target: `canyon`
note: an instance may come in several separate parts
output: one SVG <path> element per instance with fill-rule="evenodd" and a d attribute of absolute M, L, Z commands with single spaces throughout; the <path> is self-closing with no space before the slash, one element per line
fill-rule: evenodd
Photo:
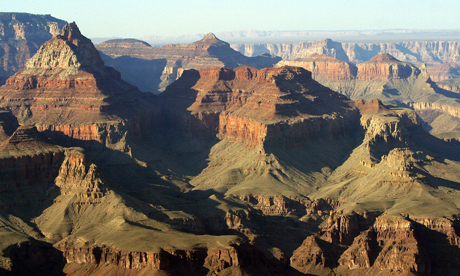
<path fill-rule="evenodd" d="M 320 54 L 292 61 L 283 61 L 271 56 L 263 56 L 264 66 L 231 50 L 229 44 L 208 33 L 203 40 L 187 45 L 173 45 L 157 48 L 137 40 L 113 40 L 95 47 L 73 21 L 50 39 L 0 88 L 0 248 L 0 275 L 28 275 L 32 271 L 39 275 L 453 275 L 460 274 L 460 158 L 460 144 L 454 139 L 441 139 L 427 132 L 421 118 L 439 133 L 455 132 L 455 126 L 445 121 L 459 116 L 454 97 L 432 81 L 426 67 L 418 66 L 387 54 L 381 54 L 356 65 Z M 106 65 L 113 61 L 125 64 L 124 59 L 133 61 L 130 66 L 142 72 L 157 62 L 167 67 L 161 94 L 145 93 L 122 78 L 122 73 Z"/>

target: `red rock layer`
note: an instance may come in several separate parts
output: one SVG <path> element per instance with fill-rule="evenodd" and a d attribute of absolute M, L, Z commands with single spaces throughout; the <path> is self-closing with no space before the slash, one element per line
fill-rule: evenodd
<path fill-rule="evenodd" d="M 337 59 L 324 54 L 320 55 L 314 54 L 305 58 L 301 58 L 293 60 L 284 60 L 277 63 L 274 67 L 279 67 L 287 65 L 290 66 L 296 66 L 304 68 L 312 73 L 314 78 L 319 76 L 323 76 L 331 80 L 351 80 L 356 78 L 357 71 L 357 67 L 351 64 Z"/>
<path fill-rule="evenodd" d="M 374 99 L 367 101 L 367 102 L 363 100 L 355 100 L 355 103 L 358 108 L 362 114 L 368 114 L 366 113 L 376 114 L 381 112 L 388 111 L 388 108 L 378 99 Z"/>
<path fill-rule="evenodd" d="M 354 118 L 356 119 L 356 111 L 347 98 L 320 85 L 311 79 L 311 73 L 299 67 L 290 67 L 258 69 L 247 67 L 240 67 L 235 69 L 222 68 L 206 69 L 188 72 L 179 80 L 162 94 L 162 98 L 168 108 L 166 112 L 170 118 L 175 118 L 176 124 L 185 129 L 188 124 L 191 128 L 191 133 L 203 133 L 202 128 L 206 126 L 210 126 L 209 139 L 217 135 L 222 139 L 242 142 L 252 147 L 265 146 L 295 147 L 305 145 L 309 140 L 327 137 L 338 137 L 353 128 Z M 185 121 L 194 123 L 184 123 L 184 118 L 191 118 Z M 199 130 L 193 130 L 198 126 Z M 189 115 L 178 115 L 184 113 Z"/>
<path fill-rule="evenodd" d="M 357 79 L 360 80 L 381 80 L 385 81 L 391 79 L 401 79 L 418 76 L 422 72 L 418 68 L 409 63 L 399 61 L 390 55 L 388 54 L 379 54 L 370 60 L 366 62 L 357 65 L 358 70 Z"/>
<path fill-rule="evenodd" d="M 134 87 L 121 80 L 120 74 L 112 68 L 106 67 L 90 40 L 82 35 L 74 22 L 63 28 L 62 33 L 44 44 L 37 53 L 28 61 L 26 69 L 22 70 L 7 80 L 6 85 L 0 88 L 1 107 L 11 111 L 17 118 L 20 123 L 36 125 L 40 131 L 45 131 L 55 138 L 64 135 L 72 139 L 85 140 L 94 140 L 106 145 L 114 144 L 125 138 L 128 130 L 135 136 L 140 136 L 141 119 L 148 122 L 156 110 L 145 96 Z"/>

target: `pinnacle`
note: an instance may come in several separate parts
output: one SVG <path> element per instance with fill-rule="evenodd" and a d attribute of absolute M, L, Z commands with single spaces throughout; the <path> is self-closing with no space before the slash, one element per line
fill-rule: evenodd
<path fill-rule="evenodd" d="M 400 61 L 391 55 L 387 53 L 379 53 L 370 60 L 370 62 L 400 62 Z"/>
<path fill-rule="evenodd" d="M 78 46 L 80 42 L 84 42 L 86 43 L 90 40 L 88 39 L 82 35 L 78 27 L 75 22 L 73 22 L 64 26 L 62 30 L 60 35 L 58 35 L 59 38 L 67 41 L 77 46 Z"/>
<path fill-rule="evenodd" d="M 212 39 L 214 40 L 218 38 L 212 33 L 210 32 L 206 34 L 205 35 L 203 39 L 203 40 L 207 40 Z"/>
<path fill-rule="evenodd" d="M 60 35 L 46 42 L 40 49 L 27 63 L 26 68 L 36 68 L 53 69 L 59 67 L 65 69 L 72 67 L 77 68 L 86 68 L 87 70 L 94 71 L 100 69 L 104 65 L 99 53 L 91 42 L 91 40 L 82 35 L 75 22 L 73 22 L 64 26 Z M 59 42 L 65 42 L 64 45 Z"/>

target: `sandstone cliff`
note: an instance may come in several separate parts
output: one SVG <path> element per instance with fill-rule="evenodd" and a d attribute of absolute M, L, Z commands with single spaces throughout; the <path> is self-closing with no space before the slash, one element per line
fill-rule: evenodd
<path fill-rule="evenodd" d="M 458 76 L 458 69 L 460 45 L 458 41 L 413 41 L 370 43 L 345 43 L 335 42 L 329 39 L 305 42 L 293 44 L 285 43 L 263 44 L 240 44 L 232 45 L 232 47 L 247 56 L 253 56 L 265 53 L 282 57 L 285 60 L 292 60 L 300 58 L 306 58 L 314 53 L 321 54 L 325 54 L 343 61 L 356 64 L 367 62 L 380 53 L 386 53 L 403 62 L 407 62 L 415 64 L 426 64 L 428 72 L 432 75 L 434 81 L 437 81 Z"/>
<path fill-rule="evenodd" d="M 274 67 L 280 67 L 285 65 L 302 67 L 311 72 L 316 80 L 316 76 L 323 76 L 328 79 L 339 80 L 350 80 L 356 78 L 357 72 L 357 67 L 349 63 L 341 61 L 335 58 L 323 54 L 323 55 L 314 54 L 310 56 L 305 58 L 292 60 L 284 60 L 277 63 Z"/>
<path fill-rule="evenodd" d="M 383 80 L 398 79 L 415 78 L 422 72 L 418 68 L 409 63 L 405 63 L 401 62 L 390 55 L 386 54 L 379 54 L 368 61 L 357 65 L 358 71 L 357 78 L 360 80 Z"/>
<path fill-rule="evenodd" d="M 458 115 L 456 111 L 458 107 L 455 94 L 450 92 L 456 92 L 456 79 L 446 80 L 442 82 L 433 83 L 425 65 L 418 67 L 410 63 L 400 61 L 387 54 L 378 54 L 369 61 L 358 64 L 356 68 L 357 72 L 355 78 L 343 77 L 349 75 L 350 70 L 343 70 L 343 62 L 327 57 L 314 56 L 306 60 L 312 60 L 306 63 L 298 61 L 281 61 L 277 66 L 286 63 L 292 63 L 314 71 L 314 79 L 328 87 L 353 99 L 359 99 L 370 100 L 376 97 L 385 103 L 408 106 L 415 110 L 425 123 L 424 127 L 434 134 L 442 136 L 459 130 Z M 318 65 L 318 59 L 324 60 L 322 67 Z M 330 68 L 326 70 L 320 68 Z"/>

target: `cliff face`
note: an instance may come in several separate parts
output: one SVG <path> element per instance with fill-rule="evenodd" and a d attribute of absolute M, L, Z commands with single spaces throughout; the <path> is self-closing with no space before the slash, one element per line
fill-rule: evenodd
<path fill-rule="evenodd" d="M 2 209 L 9 209 L 17 205 L 36 205 L 38 199 L 42 198 L 54 188 L 59 188 L 63 194 L 71 193 L 83 197 L 101 197 L 104 193 L 104 189 L 99 185 L 102 185 L 97 167 L 93 164 L 88 164 L 87 158 L 81 149 L 66 149 L 54 144 L 34 127 L 30 126 L 21 126 L 0 146 L 0 153 L 2 165 L 2 191 L 4 192 L 2 199 Z M 26 190 L 30 197 L 24 197 L 19 195 Z M 18 201 L 13 199 L 20 196 L 25 201 Z"/>
<path fill-rule="evenodd" d="M 311 75 L 308 71 L 294 67 L 270 68 L 258 70 L 250 67 L 240 67 L 234 70 L 230 69 L 201 69 L 196 76 L 186 76 L 175 85 L 167 89 L 161 96 L 168 102 L 176 102 L 184 91 L 196 91 L 196 99 L 190 98 L 187 113 L 195 119 L 207 120 L 200 125 L 207 125 L 211 130 L 209 138 L 216 135 L 220 138 L 242 142 L 252 147 L 269 146 L 288 148 L 301 146 L 311 139 L 317 139 L 321 137 L 338 137 L 345 133 L 353 117 L 357 115 L 344 97 L 326 90 L 311 79 Z M 343 122 L 336 113 L 330 113 L 335 105 L 343 112 Z M 196 124 L 192 124 L 190 133 L 203 133 L 193 129 Z M 168 109 L 173 112 L 174 107 L 167 103 Z M 321 99 L 330 96 L 328 103 Z M 172 115 L 180 120 L 185 116 Z M 194 77 L 199 79 L 195 81 L 189 80 Z M 190 88 L 181 84 L 187 85 L 194 84 Z M 286 80 L 290 80 L 291 84 L 287 84 Z M 177 125 L 185 125 L 177 121 Z"/>
<path fill-rule="evenodd" d="M 379 54 L 368 61 L 357 65 L 354 77 L 348 77 L 352 71 L 344 69 L 342 65 L 346 63 L 327 57 L 313 56 L 307 59 L 279 62 L 276 66 L 288 63 L 297 65 L 312 71 L 314 79 L 324 85 L 355 100 L 359 99 L 370 100 L 376 97 L 385 103 L 396 104 L 400 106 L 408 106 L 415 110 L 425 122 L 425 128 L 433 133 L 444 135 L 443 133 L 457 131 L 459 128 L 456 97 L 454 93 L 458 86 L 456 79 L 446 80 L 434 83 L 425 66 L 417 67 L 409 63 L 400 61 L 388 54 Z"/>
<path fill-rule="evenodd" d="M 111 41 L 107 41 L 97 45 L 97 49 L 110 58 L 105 58 L 105 62 L 119 70 L 128 74 L 128 78 L 136 85 L 141 84 L 144 91 L 154 92 L 163 91 L 170 84 L 179 78 L 185 69 L 197 69 L 217 67 L 237 67 L 243 65 L 259 68 L 272 67 L 280 58 L 268 55 L 263 55 L 252 58 L 247 57 L 230 48 L 229 44 L 216 38 L 214 34 L 208 33 L 200 40 L 193 43 L 184 45 L 172 44 L 164 46 L 160 48 L 152 47 L 146 43 L 131 40 L 127 41 L 117 40 Z M 132 74 L 132 70 L 126 70 L 127 66 L 135 61 L 135 59 L 145 60 L 145 65 L 148 71 L 153 72 L 154 76 L 143 76 L 158 80 L 148 86 L 139 76 Z M 117 60 L 122 58 L 126 61 L 118 64 Z"/>
<path fill-rule="evenodd" d="M 283 60 L 276 64 L 275 67 L 280 67 L 286 65 L 297 66 L 302 67 L 312 72 L 314 78 L 322 82 L 327 83 L 327 80 L 340 81 L 344 82 L 354 80 L 354 79 L 361 80 L 386 81 L 397 79 L 417 78 L 421 74 L 421 70 L 415 66 L 409 63 L 402 62 L 387 54 L 378 54 L 370 60 L 364 63 L 360 63 L 355 66 L 351 64 L 326 55 L 321 55 L 313 54 L 313 55 L 305 58 L 290 60 Z"/>
<path fill-rule="evenodd" d="M 0 84 L 4 84 L 4 80 L 19 70 L 24 68 L 26 63 L 37 51 L 42 44 L 53 37 L 59 34 L 66 22 L 47 15 L 35 15 L 24 13 L 0 13 L 0 37 L 1 39 L 0 46 L 3 50 L 0 59 L 1 65 L 0 70 L 0 74 L 4 79 Z"/>
<path fill-rule="evenodd" d="M 335 80 L 350 80 L 356 78 L 357 70 L 356 66 L 346 62 L 341 61 L 337 59 L 323 54 L 323 55 L 314 54 L 310 56 L 305 58 L 292 60 L 284 60 L 277 63 L 274 67 L 281 67 L 286 65 L 293 66 L 297 66 L 302 67 L 311 72 L 316 80 L 316 76 L 323 76 L 328 79 Z"/>
<path fill-rule="evenodd" d="M 387 54 L 379 54 L 367 62 L 363 63 L 357 65 L 358 69 L 357 79 L 362 80 L 381 80 L 398 79 L 415 78 L 422 72 L 418 68 L 409 63 L 404 63 L 399 61 L 393 57 Z"/>
<path fill-rule="evenodd" d="M 153 113 L 155 108 L 148 109 L 151 104 L 141 99 L 143 95 L 136 88 L 121 80 L 119 73 L 112 68 L 106 67 L 90 40 L 82 36 L 75 23 L 64 26 L 62 33 L 44 44 L 37 53 L 26 63 L 26 69 L 20 71 L 8 79 L 6 85 L 1 88 L 2 107 L 12 112 L 21 124 L 35 124 L 39 129 L 56 138 L 62 135 L 72 139 L 85 140 L 94 140 L 105 145 L 114 144 L 124 139 L 128 130 L 132 131 L 136 135 L 140 135 L 139 128 L 139 114 Z M 129 107 L 136 98 L 140 101 L 136 105 L 136 110 Z M 121 104 L 128 108 L 120 109 Z M 144 121 L 148 121 L 148 114 Z"/>

